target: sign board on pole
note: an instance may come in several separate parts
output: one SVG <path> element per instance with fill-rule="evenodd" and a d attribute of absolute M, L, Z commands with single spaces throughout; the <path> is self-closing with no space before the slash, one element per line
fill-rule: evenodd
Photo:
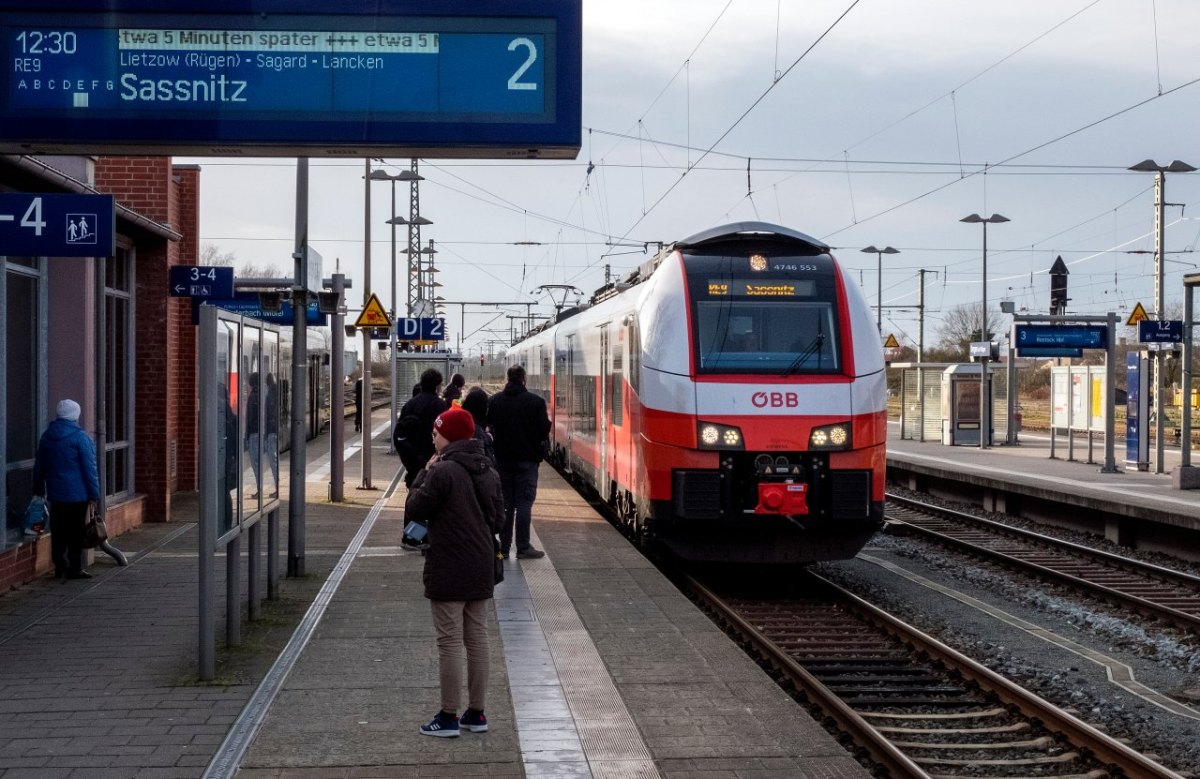
<path fill-rule="evenodd" d="M 115 255 L 115 201 L 112 195 L 32 193 L 1 193 L 0 198 L 0 255 L 17 256 L 80 257 L 108 257 Z"/>
<path fill-rule="evenodd" d="M 209 305 L 231 312 L 273 324 L 293 325 L 293 307 L 289 300 L 282 301 L 280 312 L 263 312 L 258 292 L 235 292 L 231 299 L 214 299 L 192 298 L 192 324 L 199 324 L 200 310 L 203 305 Z M 317 300 L 311 297 L 307 300 L 306 315 L 306 325 L 311 326 L 325 326 L 328 322 L 327 316 L 319 311 Z"/>
<path fill-rule="evenodd" d="M 1138 341 L 1142 343 L 1181 343 L 1183 339 L 1183 320 L 1156 320 L 1144 319 L 1138 323 Z"/>
<path fill-rule="evenodd" d="M 1149 318 L 1142 304 L 1138 302 L 1125 322 L 1126 326 L 1137 326 L 1141 322 L 1149 319 Z"/>
<path fill-rule="evenodd" d="M 397 340 L 404 341 L 426 341 L 431 343 L 445 341 L 445 320 L 438 318 L 397 318 Z"/>
<path fill-rule="evenodd" d="M 1054 347 L 1059 348 L 1087 349 L 1108 348 L 1107 327 L 1102 325 L 1058 325 L 1016 324 L 1015 329 L 1015 347 L 1019 355 L 1025 356 L 1024 349 L 1029 347 L 1040 348 Z"/>
<path fill-rule="evenodd" d="M 367 303 L 355 323 L 356 328 L 390 328 L 391 322 L 378 297 L 372 292 Z"/>
<path fill-rule="evenodd" d="M 236 152 L 290 156 L 575 158 L 581 145 L 582 0 L 514 0 L 483 4 L 469 0 L 410 0 L 404 3 L 352 0 L 324 4 L 310 0 L 180 0 L 158 4 L 135 0 L 40 0 L 17 11 L 5 10 L 0 26 L 0 153 L 200 154 L 228 156 Z"/>
<path fill-rule="evenodd" d="M 211 299 L 230 299 L 234 297 L 234 271 L 232 267 L 207 266 L 171 266 L 169 270 L 169 294 L 173 297 L 187 297 Z"/>

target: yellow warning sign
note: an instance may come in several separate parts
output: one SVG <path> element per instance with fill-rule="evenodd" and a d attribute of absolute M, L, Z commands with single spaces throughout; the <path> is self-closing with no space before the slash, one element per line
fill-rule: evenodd
<path fill-rule="evenodd" d="M 896 349 L 901 348 L 901 346 L 893 333 L 889 335 L 883 344 L 884 348 Z"/>
<path fill-rule="evenodd" d="M 1135 326 L 1142 321 L 1148 320 L 1149 318 L 1144 308 L 1140 302 L 1137 302 L 1132 312 L 1125 323 L 1128 326 Z"/>
<path fill-rule="evenodd" d="M 390 328 L 391 322 L 386 312 L 382 306 L 376 295 L 372 293 L 366 305 L 361 313 L 355 323 L 355 327 L 362 328 Z"/>

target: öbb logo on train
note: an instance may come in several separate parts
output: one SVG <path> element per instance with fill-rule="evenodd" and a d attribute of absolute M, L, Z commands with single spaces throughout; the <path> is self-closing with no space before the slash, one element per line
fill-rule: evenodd
<path fill-rule="evenodd" d="M 795 408 L 799 405 L 797 392 L 768 392 L 760 391 L 753 394 L 751 400 L 753 405 L 758 408 Z"/>

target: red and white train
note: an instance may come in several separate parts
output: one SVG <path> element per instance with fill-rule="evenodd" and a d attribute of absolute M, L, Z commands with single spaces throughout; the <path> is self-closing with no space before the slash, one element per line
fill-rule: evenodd
<path fill-rule="evenodd" d="M 886 392 L 884 355 L 871 311 L 857 286 L 820 240 L 780 226 L 754 221 L 713 228 L 667 247 L 623 281 L 601 289 L 587 305 L 568 310 L 515 344 L 508 353 L 508 363 L 525 365 L 529 388 L 546 397 L 552 421 L 550 460 L 606 499 L 636 537 L 661 542 L 686 560 L 736 562 L 806 562 L 853 557 L 881 525 L 884 511 Z"/>

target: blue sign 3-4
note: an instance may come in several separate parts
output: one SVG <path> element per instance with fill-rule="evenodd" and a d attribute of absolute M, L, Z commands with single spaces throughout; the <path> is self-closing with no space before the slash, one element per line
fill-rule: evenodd
<path fill-rule="evenodd" d="M 31 193 L 0 193 L 0 255 L 19 256 L 76 257 L 109 257 L 115 253 L 115 201 L 111 195 Z"/>

